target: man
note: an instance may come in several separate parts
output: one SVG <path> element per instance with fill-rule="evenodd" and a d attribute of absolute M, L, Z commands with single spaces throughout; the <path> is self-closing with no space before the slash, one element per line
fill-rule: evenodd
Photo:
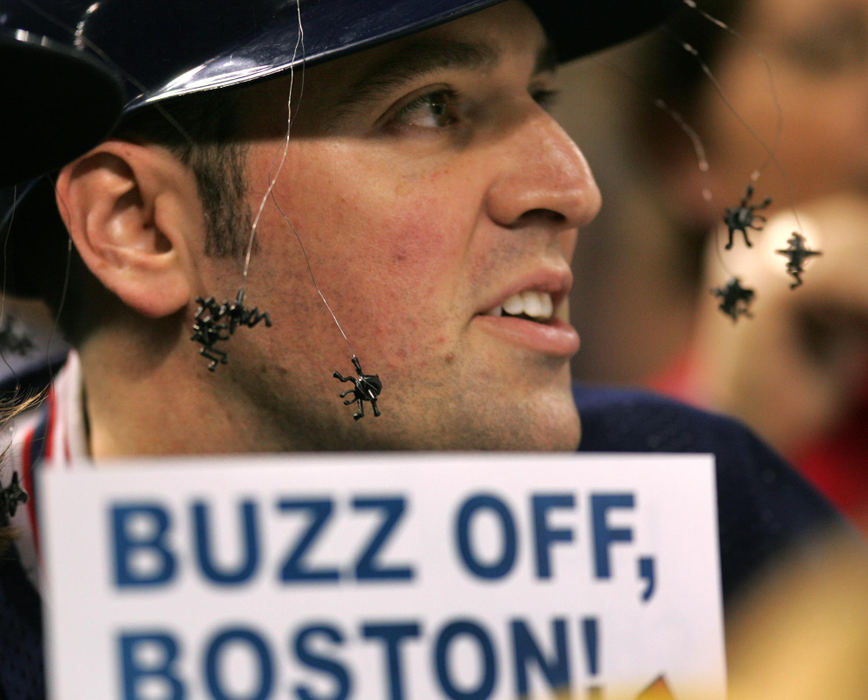
<path fill-rule="evenodd" d="M 238 129 L 218 151 L 238 180 L 232 215 L 219 234 L 208 227 L 217 217 L 201 207 L 195 170 L 137 132 L 135 112 L 121 129 L 126 138 L 111 139 L 62 170 L 56 183 L 61 216 L 94 283 L 84 296 L 78 283 L 65 322 L 77 342 L 84 377 L 89 454 L 96 459 L 125 454 L 340 449 L 576 449 L 579 425 L 570 391 L 568 361 L 579 341 L 568 321 L 569 262 L 578 228 L 596 214 L 600 196 L 581 153 L 540 104 L 552 89 L 554 63 L 542 28 L 526 5 L 513 2 L 366 51 L 297 70 L 293 128 L 284 163 L 256 228 L 248 278 L 242 277 L 245 248 L 285 140 L 289 75 L 246 88 L 221 109 L 236 110 Z M 268 314 L 271 327 L 242 328 L 213 346 L 228 356 L 212 373 L 190 338 L 198 298 L 231 301 L 243 285 L 246 304 Z M 381 418 L 356 421 L 337 396 L 342 389 L 332 374 L 351 370 L 351 355 L 382 379 Z M 545 310 L 529 312 L 533 320 L 496 315 L 505 303 L 522 295 Z M 301 6 L 301 26 L 314 21 Z M 229 254 L 201 255 L 222 246 Z M 322 291 L 340 328 L 316 291 Z M 167 406 L 165 396 L 184 396 Z"/>
<path fill-rule="evenodd" d="M 579 150 L 540 104 L 552 89 L 553 71 L 543 31 L 526 4 L 509 2 L 380 47 L 304 69 L 304 92 L 294 96 L 295 116 L 286 159 L 258 225 L 245 295 L 247 304 L 269 314 L 272 327 L 241 328 L 222 344 L 229 361 L 212 372 L 189 339 L 195 298 L 233 299 L 242 283 L 241 255 L 202 256 L 209 236 L 193 174 L 165 149 L 111 139 L 60 172 L 58 194 L 67 227 L 86 265 L 113 296 L 104 293 L 108 330 L 96 328 L 79 351 L 86 385 L 90 452 L 97 459 L 120 454 L 355 449 L 576 448 L 580 431 L 570 391 L 568 361 L 579 345 L 566 314 L 570 259 L 578 227 L 595 216 L 601 198 Z M 243 196 L 239 203 L 253 219 L 270 183 L 268 172 L 284 145 L 289 78 L 279 78 L 238 95 Z M 381 417 L 356 421 L 340 400 L 334 370 L 349 371 L 351 354 L 382 378 Z M 498 310 L 516 296 L 545 307 L 527 319 L 498 315 Z M 318 285 L 347 335 L 352 353 L 308 276 L 301 241 Z M 240 226 L 230 247 L 243 252 L 251 227 Z M 183 397 L 166 410 L 164 397 L 184 386 Z M 122 331 L 127 355 L 118 363 L 118 333 Z"/>
<path fill-rule="evenodd" d="M 42 410 L 18 423 L 12 458 L 28 491 L 35 471 L 88 456 L 97 462 L 124 455 L 341 449 L 577 449 L 581 431 L 567 366 L 580 341 L 568 319 L 569 263 L 579 228 L 595 216 L 601 198 L 581 152 L 546 110 L 554 85 L 555 55 L 571 59 L 647 28 L 664 14 L 664 3 L 473 1 L 355 3 L 333 0 L 301 5 L 222 7 L 227 15 L 194 3 L 96 4 L 65 20 L 134 80 L 125 117 L 113 136 L 62 168 L 57 178 L 57 208 L 77 252 L 67 290 L 62 245 L 57 275 L 45 276 L 65 333 L 75 347 Z M 720 430 L 734 447 L 723 459 L 723 529 L 737 548 L 724 564 L 729 587 L 739 584 L 772 552 L 833 514 L 741 429 L 639 397 L 593 393 L 578 397 L 587 407 L 584 442 L 593 449 L 714 451 Z M 14 519 L 25 534 L 17 545 L 26 569 L 35 568 L 35 525 L 23 514 Z M 345 406 L 335 374 L 352 374 L 360 383 Z M 769 488 L 780 489 L 782 500 L 766 505 Z M 770 512 L 767 530 L 760 533 L 760 508 Z M 744 513 L 734 504 L 752 487 Z M 148 33 L 147 23 L 157 17 L 161 32 Z M 760 459 L 764 472 L 740 464 Z"/>

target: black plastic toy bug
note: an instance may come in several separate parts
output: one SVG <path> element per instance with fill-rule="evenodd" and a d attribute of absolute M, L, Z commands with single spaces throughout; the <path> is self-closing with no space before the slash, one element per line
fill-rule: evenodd
<path fill-rule="evenodd" d="M 740 230 L 747 246 L 752 248 L 752 244 L 748 238 L 747 229 L 759 231 L 764 227 L 756 225 L 757 221 L 764 223 L 766 218 L 754 212 L 768 207 L 772 201 L 768 196 L 761 204 L 749 204 L 755 190 L 752 183 L 747 186 L 745 194 L 738 206 L 725 209 L 723 220 L 728 229 L 728 241 L 724 249 L 732 249 L 734 233 Z"/>
<path fill-rule="evenodd" d="M 13 517 L 16 513 L 19 504 L 23 504 L 27 502 L 29 497 L 26 491 L 21 488 L 17 472 L 15 472 L 8 487 L 4 489 L 0 487 L 0 521 Z"/>
<path fill-rule="evenodd" d="M 804 265 L 809 257 L 822 255 L 822 252 L 809 249 L 805 246 L 806 238 L 797 232 L 793 232 L 787 242 L 789 246 L 785 249 L 776 249 L 776 253 L 787 257 L 786 271 L 795 281 L 790 284 L 790 289 L 794 289 L 804 283 L 800 276 L 804 271 Z"/>
<path fill-rule="evenodd" d="M 35 346 L 33 342 L 26 334 L 18 332 L 16 328 L 16 321 L 12 316 L 6 315 L 0 325 L 0 352 L 7 352 L 25 357 Z"/>
<path fill-rule="evenodd" d="M 755 296 L 754 290 L 742 287 L 739 278 L 735 277 L 728 282 L 724 288 L 713 288 L 711 291 L 713 295 L 721 299 L 718 308 L 735 322 L 738 320 L 739 316 L 743 315 L 752 318 L 749 307 Z"/>
<path fill-rule="evenodd" d="M 244 289 L 238 291 L 235 301 L 218 304 L 214 297 L 196 299 L 199 307 L 194 318 L 192 340 L 202 345 L 200 354 L 210 360 L 208 370 L 214 372 L 218 363 L 226 364 L 228 353 L 215 347 L 218 342 L 229 340 L 239 326 L 254 327 L 263 319 L 267 328 L 272 326 L 268 313 L 258 311 L 258 308 L 249 309 L 244 306 Z"/>
<path fill-rule="evenodd" d="M 354 354 L 352 360 L 358 376 L 344 376 L 335 370 L 333 376 L 343 382 L 352 382 L 354 386 L 339 395 L 341 399 L 351 394 L 351 398 L 344 401 L 344 405 L 350 405 L 356 401 L 358 411 L 353 416 L 356 421 L 364 416 L 363 401 L 369 401 L 372 405 L 375 417 L 381 416 L 377 403 L 377 399 L 382 390 L 382 383 L 378 375 L 367 375 L 363 373 L 360 362 Z"/>

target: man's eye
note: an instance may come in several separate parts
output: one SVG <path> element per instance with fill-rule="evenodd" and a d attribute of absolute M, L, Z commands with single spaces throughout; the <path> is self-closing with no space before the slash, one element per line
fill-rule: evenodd
<path fill-rule="evenodd" d="M 396 122 L 405 125 L 426 128 L 446 128 L 457 120 L 456 111 L 456 95 L 453 91 L 443 89 L 416 97 L 400 109 L 395 116 Z"/>

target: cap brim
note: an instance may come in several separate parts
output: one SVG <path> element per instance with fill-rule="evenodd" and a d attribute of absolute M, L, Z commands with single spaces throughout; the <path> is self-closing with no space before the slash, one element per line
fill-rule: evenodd
<path fill-rule="evenodd" d="M 497 4 L 500 0 L 358 0 L 354 2 L 313 1 L 301 4 L 302 43 L 300 39 L 297 3 L 284 0 L 249 0 L 243 3 L 223 3 L 218 12 L 209 1 L 150 0 L 146 2 L 100 3 L 80 25 L 87 40 L 102 49 L 128 75 L 135 76 L 136 86 L 130 85 L 128 109 L 159 100 L 212 89 L 238 85 L 276 75 L 302 63 L 310 65 L 367 48 L 438 25 Z M 653 27 L 679 4 L 679 0 L 527 0 L 552 38 L 561 61 L 570 60 L 627 39 Z"/>

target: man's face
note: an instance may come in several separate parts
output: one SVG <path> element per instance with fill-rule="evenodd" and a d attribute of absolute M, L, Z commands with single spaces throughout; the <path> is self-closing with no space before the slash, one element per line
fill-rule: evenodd
<path fill-rule="evenodd" d="M 292 133 L 282 170 L 259 223 L 247 290 L 247 303 L 269 312 L 274 327 L 240 332 L 232 338 L 232 363 L 215 378 L 265 448 L 573 449 L 581 431 L 570 391 L 569 358 L 578 350 L 579 338 L 568 321 L 569 264 L 579 227 L 595 216 L 601 198 L 582 154 L 543 108 L 553 77 L 543 32 L 529 9 L 515 0 L 423 33 L 296 73 Z M 275 135 L 252 142 L 248 157 L 249 205 L 255 214 L 283 149 L 279 111 L 286 106 L 288 79 L 255 88 L 257 104 L 247 112 L 262 115 L 258 131 Z M 366 403 L 366 417 L 357 423 L 337 395 L 348 388 L 331 373 L 353 374 L 351 353 L 357 354 L 366 373 L 379 375 L 383 385 L 378 419 Z M 201 292 L 234 294 L 239 272 L 229 261 L 208 259 Z M 347 344 L 312 281 L 312 275 L 349 339 Z M 496 315 L 503 306 L 537 319 Z"/>

